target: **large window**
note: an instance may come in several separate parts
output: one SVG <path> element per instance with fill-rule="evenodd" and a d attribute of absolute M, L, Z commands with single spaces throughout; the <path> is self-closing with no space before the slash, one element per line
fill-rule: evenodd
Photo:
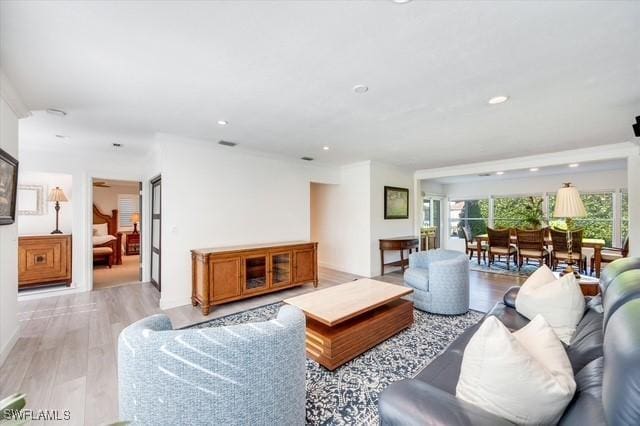
<path fill-rule="evenodd" d="M 466 229 L 469 236 L 474 237 L 477 235 L 486 233 L 489 214 L 489 204 L 487 199 L 482 199 L 478 200 L 455 200 L 449 202 L 449 227 L 452 237 L 464 237 L 462 229 Z"/>
<path fill-rule="evenodd" d="M 623 242 L 628 235 L 629 225 L 628 197 L 628 190 L 623 190 L 621 194 L 621 238 Z"/>
<path fill-rule="evenodd" d="M 552 227 L 566 229 L 564 218 L 553 218 L 553 212 L 555 205 L 556 193 L 543 194 L 500 196 L 492 198 L 490 204 L 488 199 L 458 200 L 449 201 L 449 233 L 451 237 L 463 238 L 462 229 L 466 229 L 470 236 L 486 233 L 488 224 L 495 228 L 531 228 L 533 223 L 541 223 L 544 227 L 547 223 Z M 587 213 L 587 217 L 574 219 L 575 227 L 584 229 L 584 238 L 596 238 L 605 240 L 607 246 L 620 246 L 628 234 L 629 221 L 628 206 L 628 190 L 623 190 L 619 193 L 615 191 L 585 192 L 580 194 Z M 619 203 L 613 201 L 619 196 Z M 614 208 L 619 209 L 619 214 Z"/>
<path fill-rule="evenodd" d="M 535 226 L 539 226 L 543 217 L 541 209 L 543 198 L 539 196 L 520 196 L 516 197 L 500 197 L 494 199 L 494 228 L 531 228 Z"/>
<path fill-rule="evenodd" d="M 132 216 L 133 213 L 139 213 L 139 196 L 135 194 L 118 194 L 118 206 L 119 214 L 118 218 L 119 224 L 119 229 L 128 228 L 133 227 Z"/>
<path fill-rule="evenodd" d="M 587 215 L 585 218 L 575 219 L 574 222 L 575 227 L 584 229 L 583 237 L 604 239 L 607 246 L 611 246 L 613 238 L 614 213 L 613 208 L 613 192 L 601 192 L 597 193 L 581 193 L 581 198 L 584 204 Z M 553 211 L 555 207 L 555 195 L 549 195 L 549 217 L 552 218 L 550 222 L 552 226 L 559 227 L 564 227 L 564 220 L 557 218 L 553 218 Z"/>

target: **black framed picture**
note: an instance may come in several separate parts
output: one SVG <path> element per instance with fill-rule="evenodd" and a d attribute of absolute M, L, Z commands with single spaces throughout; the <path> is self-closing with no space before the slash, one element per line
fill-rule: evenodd
<path fill-rule="evenodd" d="M 409 215 L 409 189 L 396 187 L 384 186 L 384 219 L 408 219 Z"/>
<path fill-rule="evenodd" d="M 0 148 L 0 225 L 6 225 L 15 223 L 17 188 L 18 172 L 18 161 L 5 151 Z"/>

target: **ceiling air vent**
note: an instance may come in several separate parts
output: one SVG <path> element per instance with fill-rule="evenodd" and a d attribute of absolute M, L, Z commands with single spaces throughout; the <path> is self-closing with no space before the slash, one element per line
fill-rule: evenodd
<path fill-rule="evenodd" d="M 486 177 L 490 176 L 490 173 L 481 173 L 479 174 L 477 175 L 481 177 Z"/>
<path fill-rule="evenodd" d="M 224 146 L 233 147 L 237 145 L 237 143 L 223 140 L 221 140 L 217 143 Z"/>
<path fill-rule="evenodd" d="M 315 160 L 313 158 L 306 156 L 301 157 L 302 160 L 307 161 L 311 161 Z"/>

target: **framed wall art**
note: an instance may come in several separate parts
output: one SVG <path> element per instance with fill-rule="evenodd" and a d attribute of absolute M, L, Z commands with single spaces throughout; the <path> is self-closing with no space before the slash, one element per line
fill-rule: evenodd
<path fill-rule="evenodd" d="M 384 186 L 384 219 L 408 219 L 409 215 L 409 189 L 396 187 Z"/>
<path fill-rule="evenodd" d="M 18 161 L 5 151 L 0 148 L 0 225 L 4 225 L 13 224 L 15 220 L 16 208 L 17 185 L 18 173 Z"/>

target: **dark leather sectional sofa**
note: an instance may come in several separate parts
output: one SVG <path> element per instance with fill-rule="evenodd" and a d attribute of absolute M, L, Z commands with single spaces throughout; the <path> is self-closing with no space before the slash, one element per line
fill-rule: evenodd
<path fill-rule="evenodd" d="M 575 374 L 577 388 L 574 398 L 565 411 L 559 424 L 580 426 L 603 425 L 640 425 L 640 258 L 625 258 L 613 262 L 603 271 L 600 281 L 602 300 L 588 298 L 586 311 L 570 344 L 566 349 Z M 480 324 L 477 324 L 466 331 L 439 356 L 413 378 L 393 383 L 382 394 L 379 401 L 380 420 L 383 425 L 485 425 L 489 426 L 510 425 L 510 422 L 456 398 L 455 392 L 465 347 Z M 518 330 L 529 322 L 515 311 L 515 300 L 519 287 L 513 287 L 505 294 L 503 302 L 496 305 L 487 315 L 495 315 L 511 330 Z"/>

